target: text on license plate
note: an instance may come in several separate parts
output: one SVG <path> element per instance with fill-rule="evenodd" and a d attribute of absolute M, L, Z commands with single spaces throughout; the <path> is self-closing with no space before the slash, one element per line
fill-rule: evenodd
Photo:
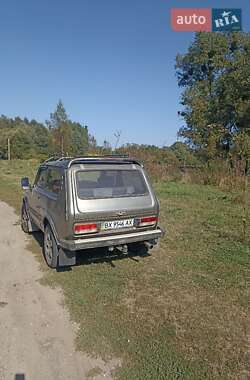
<path fill-rule="evenodd" d="M 133 227 L 134 223 L 134 219 L 128 219 L 124 220 L 120 220 L 110 221 L 106 221 L 102 223 L 102 229 L 104 230 L 113 229 L 126 228 Z"/>

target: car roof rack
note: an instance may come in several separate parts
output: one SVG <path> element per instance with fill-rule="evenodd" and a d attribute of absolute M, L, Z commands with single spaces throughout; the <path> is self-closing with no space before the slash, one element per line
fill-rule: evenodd
<path fill-rule="evenodd" d="M 82 164 L 86 163 L 91 164 L 97 163 L 110 164 L 114 163 L 115 164 L 134 164 L 142 166 L 142 164 L 138 161 L 132 158 L 123 157 L 105 156 L 89 156 L 87 157 L 82 157 L 74 158 L 68 162 L 67 168 L 68 167 L 69 169 L 72 165 L 77 164 Z"/>
<path fill-rule="evenodd" d="M 42 165 L 50 162 L 54 162 L 63 161 L 67 159 L 71 159 L 74 157 L 66 156 L 60 156 L 56 155 L 58 156 L 52 156 L 47 159 L 43 162 L 42 161 Z"/>
<path fill-rule="evenodd" d="M 52 156 L 50 157 L 41 164 L 42 165 L 57 163 L 58 166 L 61 162 L 65 167 L 70 168 L 73 164 L 86 163 L 96 163 L 100 161 L 105 161 L 102 163 L 118 163 L 122 164 L 127 163 L 133 163 L 139 165 L 143 167 L 142 163 L 141 163 L 137 160 L 133 158 L 130 158 L 128 154 L 112 154 L 108 155 L 89 155 L 76 157 L 64 156 Z"/>
<path fill-rule="evenodd" d="M 130 158 L 129 155 L 102 155 L 94 156 L 96 155 L 93 155 L 89 156 L 85 156 L 72 158 L 68 163 L 67 167 L 69 168 L 70 167 L 74 164 L 81 163 L 95 163 L 101 161 L 105 161 L 102 163 L 113 163 L 117 164 L 118 163 L 122 164 L 127 163 L 133 163 L 138 165 L 143 166 L 139 161 L 133 158 Z"/>

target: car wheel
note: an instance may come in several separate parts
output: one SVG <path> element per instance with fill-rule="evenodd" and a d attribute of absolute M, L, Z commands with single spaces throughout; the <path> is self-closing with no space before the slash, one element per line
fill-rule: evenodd
<path fill-rule="evenodd" d="M 23 203 L 21 211 L 21 225 L 22 229 L 25 233 L 29 233 L 29 219 L 25 204 Z"/>
<path fill-rule="evenodd" d="M 58 249 L 54 235 L 50 226 L 48 225 L 46 225 L 44 233 L 44 253 L 45 259 L 49 267 L 54 268 L 56 268 L 58 265 Z"/>

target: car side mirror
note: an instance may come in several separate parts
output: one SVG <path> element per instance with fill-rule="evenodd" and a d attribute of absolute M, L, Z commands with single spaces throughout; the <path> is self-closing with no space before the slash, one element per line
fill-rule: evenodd
<path fill-rule="evenodd" d="M 21 179 L 21 185 L 23 190 L 28 190 L 30 189 L 29 178 L 27 177 L 25 177 Z"/>

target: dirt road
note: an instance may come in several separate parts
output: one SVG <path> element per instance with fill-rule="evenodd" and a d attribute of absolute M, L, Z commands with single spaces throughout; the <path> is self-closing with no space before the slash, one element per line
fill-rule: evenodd
<path fill-rule="evenodd" d="M 32 253 L 27 250 L 27 239 L 17 223 L 17 217 L 12 208 L 0 201 L 0 330 L 0 380 L 54 380 L 111 379 L 112 363 L 106 364 L 101 360 L 90 358 L 74 350 L 74 329 L 67 312 L 62 305 L 62 296 L 60 291 L 41 285 L 38 280 L 42 277 L 38 264 Z"/>

